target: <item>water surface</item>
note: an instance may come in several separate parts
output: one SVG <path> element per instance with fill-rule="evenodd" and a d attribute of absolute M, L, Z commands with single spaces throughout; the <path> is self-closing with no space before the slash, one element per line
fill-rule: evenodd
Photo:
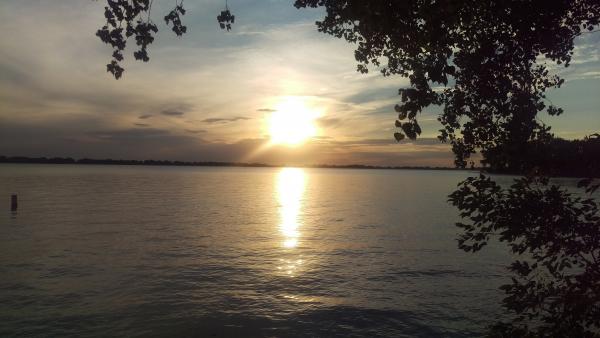
<path fill-rule="evenodd" d="M 445 201 L 458 182 L 470 173 L 460 171 L 173 167 L 46 165 L 0 165 L 0 198 L 6 202 L 0 209 L 0 336 L 156 337 L 167 336 L 229 337 L 338 336 L 457 337 L 480 336 L 488 324 L 501 315 L 499 285 L 507 281 L 503 274 L 508 259 L 501 248 L 492 247 L 477 254 L 467 254 L 457 249 L 457 212 Z M 9 212 L 9 194 L 19 193 L 19 212 Z"/>

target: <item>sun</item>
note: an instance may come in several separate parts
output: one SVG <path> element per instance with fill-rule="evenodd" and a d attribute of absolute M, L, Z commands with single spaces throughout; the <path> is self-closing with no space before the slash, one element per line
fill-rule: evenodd
<path fill-rule="evenodd" d="M 322 114 L 317 111 L 308 107 L 305 100 L 300 97 L 286 97 L 274 108 L 276 108 L 271 114 L 268 121 L 269 131 L 272 144 L 282 144 L 290 146 L 296 146 L 303 143 L 312 137 L 317 136 L 317 128 L 314 121 Z"/>

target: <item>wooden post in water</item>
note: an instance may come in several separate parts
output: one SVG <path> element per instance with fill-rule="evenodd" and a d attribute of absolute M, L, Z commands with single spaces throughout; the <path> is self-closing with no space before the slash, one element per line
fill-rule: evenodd
<path fill-rule="evenodd" d="M 11 197 L 11 211 L 17 211 L 18 203 L 18 198 L 17 194 L 12 194 Z"/>

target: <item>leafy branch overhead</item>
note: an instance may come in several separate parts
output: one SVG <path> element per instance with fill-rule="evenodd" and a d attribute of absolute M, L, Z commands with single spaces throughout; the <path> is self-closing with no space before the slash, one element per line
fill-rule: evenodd
<path fill-rule="evenodd" d="M 128 38 L 134 36 L 137 45 L 140 48 L 133 53 L 136 60 L 149 61 L 147 48 L 154 40 L 154 36 L 158 31 L 157 25 L 153 23 L 150 17 L 152 4 L 152 0 L 107 0 L 104 15 L 107 21 L 105 25 L 97 31 L 96 35 L 105 43 L 110 45 L 113 49 L 112 60 L 107 66 L 107 71 L 111 73 L 117 80 L 121 77 L 124 71 L 119 62 L 124 60 L 123 52 L 126 47 Z M 184 15 L 185 11 L 182 4 L 176 2 L 176 6 L 165 18 L 165 22 L 173 24 L 173 31 L 179 36 L 186 32 L 186 27 L 182 25 L 180 15 Z"/>
<path fill-rule="evenodd" d="M 134 37 L 138 49 L 133 52 L 134 59 L 149 62 L 148 46 L 153 42 L 159 27 L 151 20 L 151 13 L 153 0 L 106 0 L 106 5 L 104 9 L 104 16 L 107 22 L 96 33 L 100 40 L 113 48 L 112 59 L 107 66 L 107 71 L 117 79 L 121 78 L 124 70 L 120 63 L 124 58 L 124 52 L 129 38 Z M 187 27 L 183 25 L 182 18 L 186 13 L 182 0 L 175 0 L 175 6 L 164 18 L 165 23 L 176 35 L 180 37 L 187 32 Z M 218 21 L 221 28 L 230 30 L 235 18 L 227 7 L 218 17 Z"/>
<path fill-rule="evenodd" d="M 227 31 L 231 31 L 231 26 L 235 21 L 235 16 L 231 14 L 231 13 L 228 7 L 227 0 L 226 0 L 226 4 L 225 8 L 217 17 L 218 22 L 221 29 L 227 29 Z"/>

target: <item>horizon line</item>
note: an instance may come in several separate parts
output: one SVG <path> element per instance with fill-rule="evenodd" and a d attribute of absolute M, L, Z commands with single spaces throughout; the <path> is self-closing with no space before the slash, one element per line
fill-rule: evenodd
<path fill-rule="evenodd" d="M 311 164 L 305 165 L 273 164 L 250 162 L 203 161 L 156 160 L 152 159 L 139 160 L 127 159 L 103 159 L 81 158 L 77 159 L 70 157 L 38 157 L 16 156 L 6 156 L 0 155 L 0 163 L 23 164 L 57 164 L 102 165 L 127 165 L 150 166 L 204 166 L 227 167 L 268 167 L 273 168 L 296 167 L 300 168 L 349 169 L 417 169 L 444 170 L 472 170 L 468 168 L 463 169 L 454 167 L 442 166 L 388 166 L 357 164 Z"/>

